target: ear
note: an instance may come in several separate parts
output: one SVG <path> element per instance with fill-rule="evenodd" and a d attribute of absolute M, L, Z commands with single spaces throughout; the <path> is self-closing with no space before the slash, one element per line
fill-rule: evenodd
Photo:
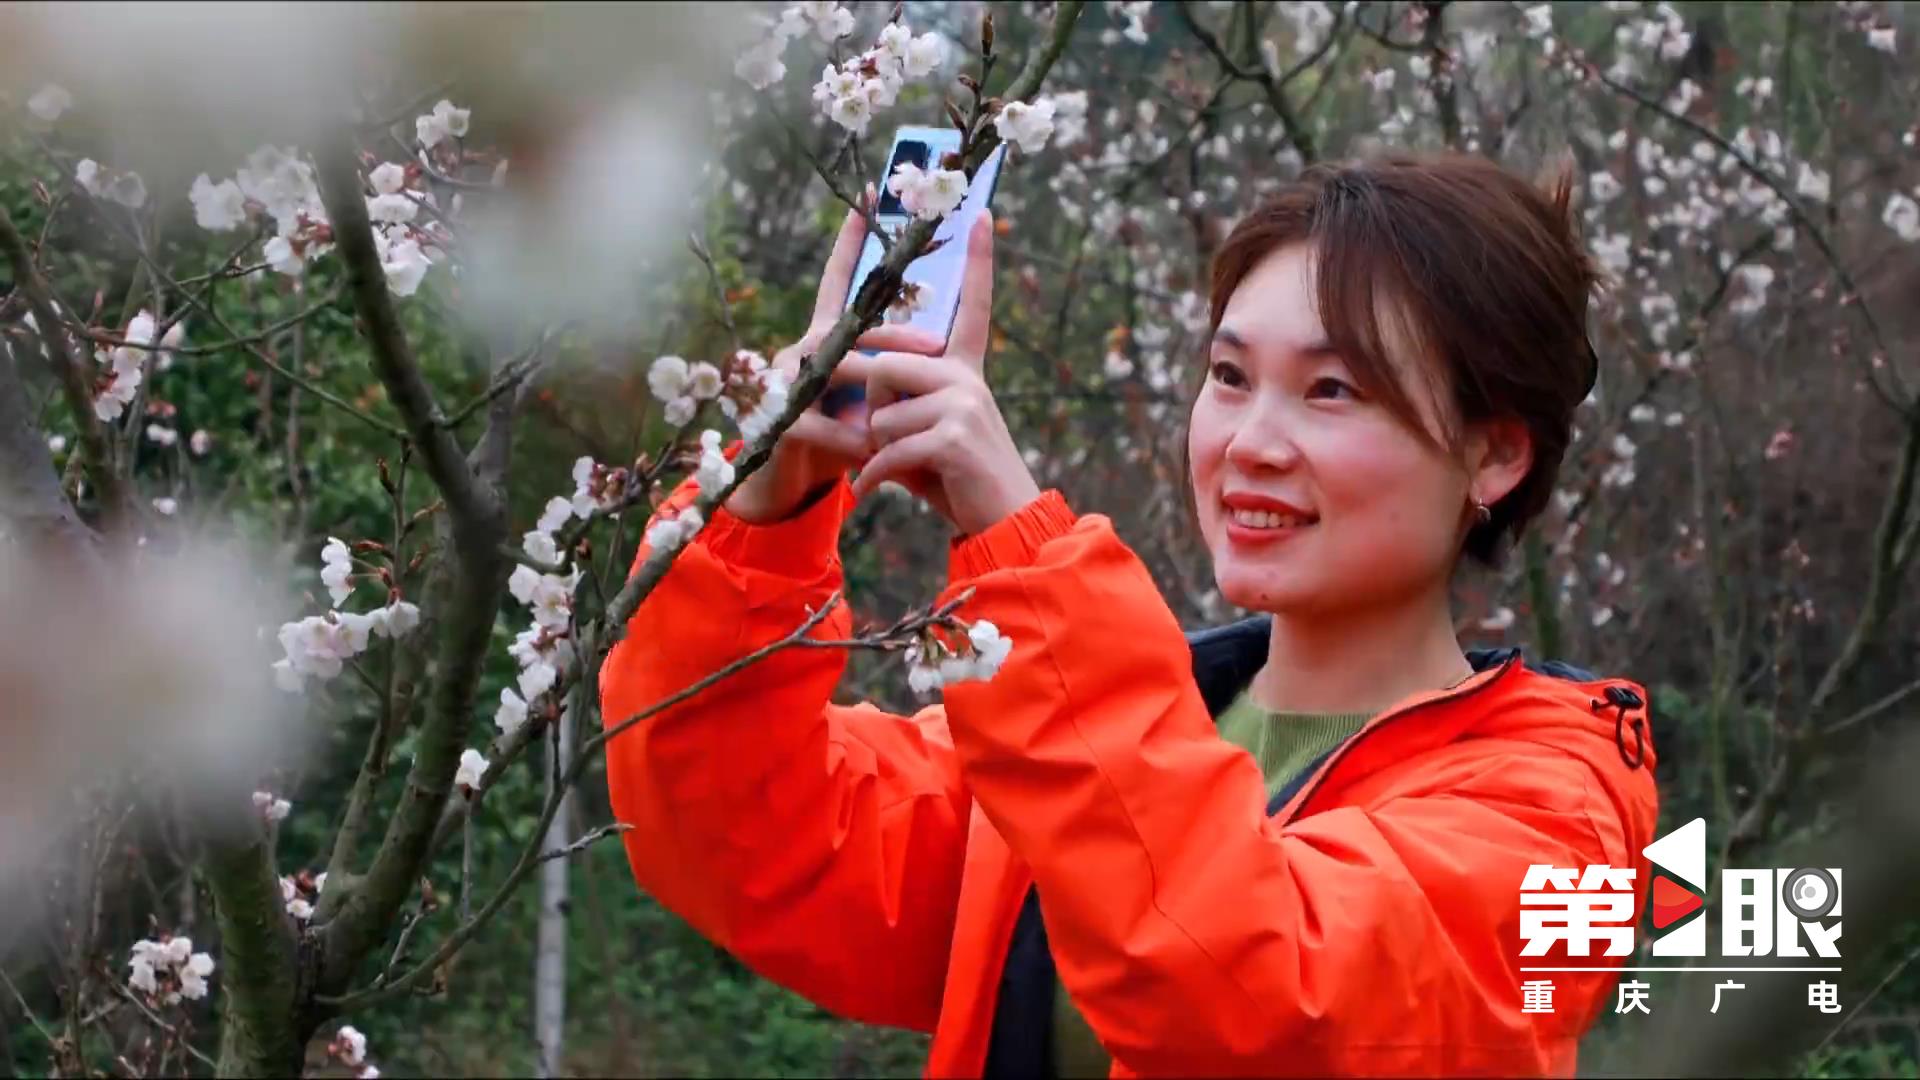
<path fill-rule="evenodd" d="M 1468 443 L 1469 496 L 1491 505 L 1506 497 L 1526 476 L 1533 465 L 1533 445 L 1530 431 L 1524 421 L 1510 417 L 1476 422 L 1470 429 Z"/>

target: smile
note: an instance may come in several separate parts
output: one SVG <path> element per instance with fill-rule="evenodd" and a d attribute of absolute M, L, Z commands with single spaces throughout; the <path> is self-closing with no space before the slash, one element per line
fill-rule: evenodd
<path fill-rule="evenodd" d="M 1270 530 L 1307 527 L 1313 524 L 1317 519 L 1258 509 L 1227 507 L 1228 522 L 1244 528 Z"/>

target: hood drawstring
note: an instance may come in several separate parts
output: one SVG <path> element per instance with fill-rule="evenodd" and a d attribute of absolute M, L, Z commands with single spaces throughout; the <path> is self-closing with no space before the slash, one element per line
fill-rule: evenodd
<path fill-rule="evenodd" d="M 1645 718 L 1643 714 L 1636 714 L 1631 721 L 1635 747 L 1630 755 L 1627 749 L 1625 738 L 1626 715 L 1629 709 L 1639 709 L 1645 704 L 1638 694 L 1632 690 L 1621 686 L 1608 686 L 1604 691 L 1605 699 L 1593 699 L 1589 707 L 1597 715 L 1609 706 L 1616 708 L 1615 741 L 1623 762 L 1631 769 L 1638 769 L 1644 761 L 1645 747 Z"/>

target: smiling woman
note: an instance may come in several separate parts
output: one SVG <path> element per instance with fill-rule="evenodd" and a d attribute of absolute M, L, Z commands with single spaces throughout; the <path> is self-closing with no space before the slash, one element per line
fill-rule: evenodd
<path fill-rule="evenodd" d="M 761 483 L 717 513 L 640 608 L 602 673 L 603 713 L 618 718 L 809 620 L 820 637 L 847 636 L 836 539 L 853 502 L 884 478 L 913 486 L 957 526 L 947 592 L 999 647 L 997 676 L 944 686 L 943 702 L 906 717 L 830 701 L 845 659 L 830 649 L 787 650 L 635 726 L 608 744 L 608 782 L 637 879 L 657 898 L 762 973 L 849 1017 L 933 1031 L 929 1075 L 1570 1074 L 1619 964 L 1554 942 L 1522 960 L 1520 888 L 1530 865 L 1644 867 L 1658 812 L 1643 688 L 1509 650 L 1462 650 L 1452 630 L 1447 583 L 1463 553 L 1487 561 L 1543 507 L 1593 368 L 1584 319 L 1592 272 L 1569 221 L 1565 183 L 1546 195 L 1484 161 L 1447 157 L 1317 167 L 1240 222 L 1215 263 L 1210 346 L 1189 424 L 1189 482 L 1222 593 L 1256 617 L 1184 636 L 1146 568 L 1103 515 L 1079 513 L 1031 480 L 986 383 L 992 230 L 973 230 L 959 317 L 942 356 L 890 351 L 837 369 L 866 382 L 874 409 L 864 430 L 811 413 L 785 435 Z M 851 216 L 818 303 L 837 311 L 860 228 Z M 1523 963 L 1559 969 L 1552 1011 L 1522 1002 Z M 878 348 L 940 350 L 883 329 Z M 660 511 L 668 516 L 698 493 L 686 487 Z"/>

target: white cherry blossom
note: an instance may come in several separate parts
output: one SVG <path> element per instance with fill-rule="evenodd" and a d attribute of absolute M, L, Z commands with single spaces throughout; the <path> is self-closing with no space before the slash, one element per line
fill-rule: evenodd
<path fill-rule="evenodd" d="M 236 182 L 230 179 L 214 183 L 206 173 L 200 173 L 189 189 L 189 200 L 194 209 L 196 224 L 205 229 L 218 232 L 230 231 L 246 222 L 246 197 Z"/>
<path fill-rule="evenodd" d="M 369 180 L 377 195 L 396 195 L 406 188 L 406 166 L 397 163 L 385 162 L 370 171 Z"/>
<path fill-rule="evenodd" d="M 395 295 L 403 297 L 414 295 L 427 271 L 432 265 L 419 244 L 410 237 L 393 242 L 381 264 L 390 289 Z M 384 197 L 404 200 L 404 196 Z"/>
<path fill-rule="evenodd" d="M 449 138 L 462 138 L 468 133 L 470 110 L 455 107 L 449 100 L 441 99 L 431 112 L 416 118 L 416 136 L 423 147 L 430 150 Z"/>
<path fill-rule="evenodd" d="M 1054 117 L 1057 107 L 1053 99 L 1042 97 L 1030 103 L 1017 101 L 1006 103 L 994 118 L 994 124 L 1002 138 L 1017 145 L 1023 154 L 1034 154 L 1042 150 L 1054 130 Z"/>
<path fill-rule="evenodd" d="M 454 780 L 455 785 L 469 791 L 480 785 L 488 768 L 487 759 L 478 751 L 469 747 L 462 753 Z"/>
<path fill-rule="evenodd" d="M 686 395 L 690 376 L 690 365 L 682 357 L 672 355 L 658 357 L 649 367 L 648 380 L 650 390 L 657 399 L 667 402 Z"/>
<path fill-rule="evenodd" d="M 500 703 L 494 715 L 494 723 L 503 735 L 511 735 L 526 722 L 528 715 L 528 703 L 511 687 L 502 687 L 500 694 Z"/>

